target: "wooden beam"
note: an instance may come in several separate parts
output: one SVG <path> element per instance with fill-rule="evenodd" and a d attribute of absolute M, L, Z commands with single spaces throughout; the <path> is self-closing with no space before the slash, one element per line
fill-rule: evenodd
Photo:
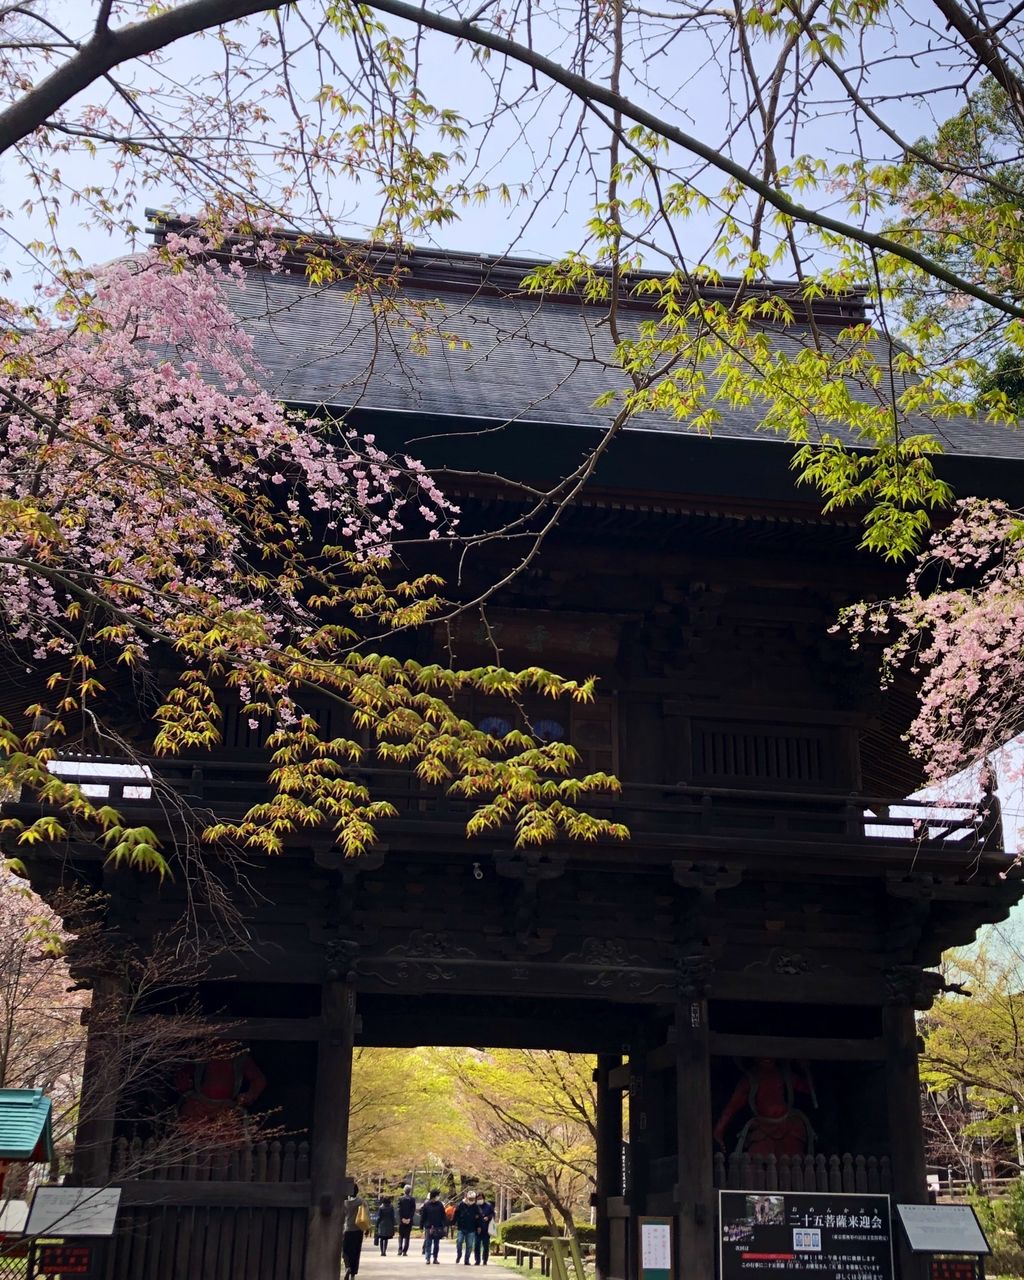
<path fill-rule="evenodd" d="M 193 1020 L 201 1024 L 206 1022 L 220 1039 L 246 1041 L 306 1042 L 319 1040 L 323 1032 L 323 1020 L 319 1017 L 283 1018 L 268 1018 L 256 1017 L 234 1018 L 226 1015 L 223 1019 L 211 1018 Z"/>
<path fill-rule="evenodd" d="M 122 1206 L 210 1206 L 254 1208 L 307 1208 L 310 1201 L 310 1181 L 259 1183 L 248 1181 L 185 1181 L 158 1179 L 141 1179 L 120 1184 Z"/>
<path fill-rule="evenodd" d="M 886 1061 L 887 1051 L 885 1038 L 851 1039 L 742 1034 L 711 1032 L 709 1038 L 710 1053 L 715 1056 L 734 1057 L 769 1057 L 783 1059 L 802 1059 L 824 1061 Z"/>
<path fill-rule="evenodd" d="M 624 1091 L 628 1090 L 630 1086 L 630 1067 L 627 1062 L 611 1070 L 608 1075 L 608 1087 L 612 1089 Z"/>

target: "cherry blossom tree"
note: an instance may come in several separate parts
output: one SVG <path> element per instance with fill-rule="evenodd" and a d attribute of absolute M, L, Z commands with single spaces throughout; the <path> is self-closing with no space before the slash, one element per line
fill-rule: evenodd
<path fill-rule="evenodd" d="M 243 268 L 212 261 L 200 245 L 172 238 L 161 248 L 92 275 L 89 296 L 22 331 L 9 330 L 0 375 L 4 430 L 0 448 L 0 578 L 7 642 L 47 675 L 45 699 L 29 708 L 35 727 L 2 726 L 7 785 L 34 790 L 45 809 L 32 823 L 8 816 L 0 825 L 22 845 L 61 838 L 73 823 L 100 836 L 112 860 L 167 871 L 151 829 L 127 826 L 116 808 L 93 800 L 49 767 L 67 740 L 102 741 L 108 719 L 103 671 L 126 670 L 154 687 L 152 748 L 159 754 L 200 750 L 218 742 L 226 697 L 239 700 L 243 715 L 266 726 L 272 759 L 271 796 L 235 825 L 212 825 L 206 834 L 273 852 L 298 827 L 325 824 L 346 853 L 358 852 L 373 840 L 376 822 L 394 811 L 352 773 L 368 749 L 476 801 L 471 831 L 514 820 L 523 843 L 559 832 L 588 838 L 622 831 L 577 809 L 577 798 L 616 784 L 602 775 L 568 778 L 576 757 L 571 747 L 514 733 L 498 739 L 477 729 L 453 710 L 452 695 L 469 688 L 588 699 L 593 683 L 565 681 L 542 669 L 457 671 L 381 655 L 369 640 L 423 624 L 445 607 L 436 577 L 406 580 L 388 566 L 397 533 L 429 542 L 454 533 L 458 512 L 414 457 L 392 457 L 342 423 L 288 411 L 267 396 L 258 382 L 249 340 L 227 306 L 223 287 L 245 288 Z M 351 732 L 326 740 L 308 706 L 313 695 L 343 708 Z M 155 663 L 175 665 L 170 685 L 155 681 Z"/>
<path fill-rule="evenodd" d="M 1024 666 L 1024 515 L 1003 503 L 964 498 L 957 504 L 954 517 L 945 528 L 933 535 L 926 550 L 914 561 L 904 596 L 855 606 L 843 614 L 856 643 L 871 638 L 884 641 L 883 679 L 889 683 L 900 669 L 908 669 L 921 681 L 920 703 L 909 733 L 910 748 L 923 763 L 929 780 L 939 783 L 963 768 L 983 764 L 1024 731 L 1024 712 L 1019 695 Z"/>

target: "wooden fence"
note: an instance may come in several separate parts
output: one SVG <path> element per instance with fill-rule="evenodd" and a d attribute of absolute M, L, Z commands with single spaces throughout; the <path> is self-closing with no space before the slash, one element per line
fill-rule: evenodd
<path fill-rule="evenodd" d="M 762 1156 L 732 1153 L 727 1157 L 719 1151 L 714 1158 L 714 1184 L 717 1188 L 733 1190 L 799 1191 L 885 1193 L 891 1191 L 890 1158 L 849 1154 L 806 1156 Z"/>
<path fill-rule="evenodd" d="M 175 1280 L 184 1275 L 210 1280 L 300 1280 L 303 1272 L 310 1191 L 308 1143 L 280 1140 L 242 1143 L 213 1150 L 178 1151 L 171 1157 L 160 1140 L 120 1139 L 115 1146 L 112 1178 L 122 1186 L 122 1202 L 105 1280 Z"/>

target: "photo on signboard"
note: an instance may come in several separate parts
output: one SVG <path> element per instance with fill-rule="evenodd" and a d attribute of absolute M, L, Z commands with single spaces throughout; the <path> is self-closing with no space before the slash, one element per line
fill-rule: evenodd
<path fill-rule="evenodd" d="M 784 1215 L 784 1197 L 780 1195 L 764 1194 L 760 1195 L 747 1195 L 748 1214 L 755 1225 L 783 1225 L 785 1220 Z"/>

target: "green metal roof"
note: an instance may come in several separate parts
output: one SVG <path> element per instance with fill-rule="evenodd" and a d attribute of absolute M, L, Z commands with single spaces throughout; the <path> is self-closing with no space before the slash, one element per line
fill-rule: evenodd
<path fill-rule="evenodd" d="M 54 1155 L 51 1125 L 52 1102 L 39 1089 L 0 1089 L 0 1160 L 29 1160 L 50 1161 Z"/>

